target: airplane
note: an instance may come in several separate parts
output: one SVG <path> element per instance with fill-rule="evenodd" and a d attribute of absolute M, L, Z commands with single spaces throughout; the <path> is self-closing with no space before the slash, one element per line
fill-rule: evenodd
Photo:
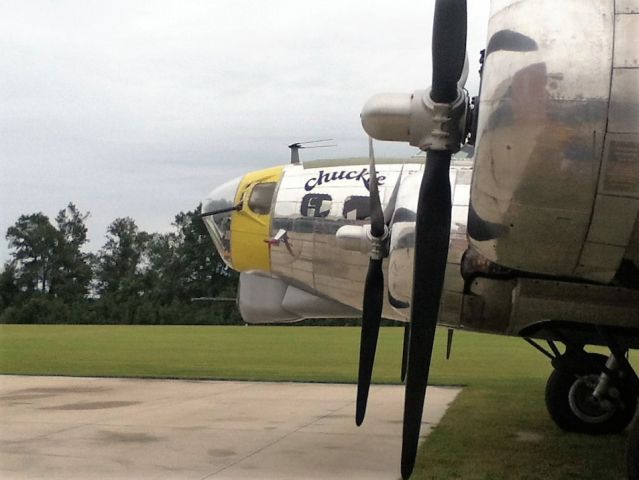
<path fill-rule="evenodd" d="M 252 172 L 213 191 L 204 203 L 202 215 L 218 252 L 230 267 L 241 272 L 238 299 L 240 312 L 247 323 L 289 322 L 316 317 L 362 316 L 356 423 L 364 419 L 381 317 L 406 323 L 402 373 L 406 383 L 401 468 L 402 478 L 409 478 L 414 467 L 436 325 L 522 337 L 550 359 L 554 368 L 546 386 L 546 405 L 552 420 L 563 430 L 591 434 L 618 433 L 629 427 L 637 409 L 639 378 L 627 358 L 628 350 L 639 348 L 639 46 L 639 2 L 635 0 L 562 1 L 540 0 L 492 0 L 486 47 L 480 59 L 480 92 L 472 100 L 464 89 L 466 56 L 466 1 L 436 0 L 433 24 L 433 86 L 407 94 L 383 94 L 372 97 L 361 111 L 362 126 L 371 139 L 368 161 L 356 160 L 295 163 Z M 426 160 L 375 162 L 371 140 L 406 142 L 426 152 Z M 630 480 L 639 480 L 639 422 L 633 422 L 627 439 L 627 469 Z M 463 145 L 475 146 L 472 162 L 450 160 Z M 608 356 L 585 351 L 590 344 L 609 348 Z"/>

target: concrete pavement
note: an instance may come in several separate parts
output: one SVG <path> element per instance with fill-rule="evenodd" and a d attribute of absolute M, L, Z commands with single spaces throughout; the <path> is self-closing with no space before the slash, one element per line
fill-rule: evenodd
<path fill-rule="evenodd" d="M 0 376 L 0 479 L 198 479 L 398 479 L 404 387 L 398 386 L 372 386 L 366 420 L 359 429 L 354 423 L 355 385 L 87 378 Z M 424 414 L 422 433 L 426 434 L 440 419 L 460 389 L 428 387 L 428 409 Z"/>

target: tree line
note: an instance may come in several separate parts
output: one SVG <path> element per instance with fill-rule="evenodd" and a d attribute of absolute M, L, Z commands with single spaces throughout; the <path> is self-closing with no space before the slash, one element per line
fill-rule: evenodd
<path fill-rule="evenodd" d="M 0 273 L 0 323 L 165 324 L 225 324 L 242 323 L 234 302 L 205 302 L 193 300 L 214 297 L 234 298 L 236 294 L 237 274 L 226 267 L 216 252 L 200 217 L 201 205 L 191 211 L 178 213 L 173 223 L 174 231 L 167 233 L 150 233 L 140 230 L 131 217 L 117 218 L 107 228 L 106 241 L 97 253 L 86 253 L 88 212 L 81 212 L 72 202 L 59 211 L 53 222 L 43 213 L 22 214 L 6 233 L 11 259 L 4 264 Z"/>

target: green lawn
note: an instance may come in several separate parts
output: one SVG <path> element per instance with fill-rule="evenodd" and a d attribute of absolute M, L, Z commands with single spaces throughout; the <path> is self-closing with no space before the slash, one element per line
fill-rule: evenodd
<path fill-rule="evenodd" d="M 549 361 L 520 339 L 456 332 L 452 360 L 444 360 L 445 332 L 440 331 L 436 340 L 431 380 L 435 384 L 462 384 L 466 387 L 422 449 L 414 478 L 433 479 L 565 479 L 569 478 L 618 479 L 622 477 L 624 436 L 614 436 L 593 438 L 562 433 L 549 419 L 543 403 L 544 384 L 550 372 Z M 0 373 L 234 379 L 354 382 L 357 374 L 359 329 L 343 327 L 293 327 L 85 326 L 29 326 L 1 325 L 0 330 Z M 382 328 L 374 378 L 376 382 L 399 383 L 403 328 Z"/>

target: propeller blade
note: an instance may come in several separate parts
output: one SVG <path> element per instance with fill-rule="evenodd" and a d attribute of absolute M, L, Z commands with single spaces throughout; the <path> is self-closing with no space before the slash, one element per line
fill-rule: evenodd
<path fill-rule="evenodd" d="M 376 259 L 370 258 L 369 267 L 365 285 L 362 324 L 361 334 L 356 411 L 356 425 L 360 426 L 364 420 L 371 380 L 381 319 L 383 304 L 383 294 L 384 282 L 382 268 L 383 259 Z"/>
<path fill-rule="evenodd" d="M 371 235 L 376 238 L 380 238 L 383 237 L 385 230 L 384 212 L 383 212 L 380 198 L 376 172 L 372 137 L 369 136 L 369 198 L 371 227 Z"/>
<path fill-rule="evenodd" d="M 356 425 L 360 426 L 364 419 L 370 387 L 383 306 L 384 290 L 384 282 L 382 266 L 383 262 L 383 255 L 381 243 L 385 236 L 386 229 L 378 187 L 372 140 L 369 136 L 369 156 L 370 160 L 369 171 L 369 200 L 371 224 L 371 235 L 374 239 L 364 291 L 361 334 L 356 411 Z"/>
<path fill-rule="evenodd" d="M 419 205 L 415 231 L 414 279 L 406 383 L 401 470 L 404 480 L 410 476 L 414 467 L 417 450 L 433 345 L 445 270 L 449 239 L 451 208 L 451 199 L 449 177 L 450 151 L 429 151 L 419 195 Z"/>
<path fill-rule="evenodd" d="M 450 328 L 448 328 L 447 333 L 447 337 L 446 356 L 446 360 L 449 360 L 451 355 L 453 340 L 454 333 L 454 329 Z"/>
<path fill-rule="evenodd" d="M 438 0 L 435 5 L 433 25 L 432 50 L 433 71 L 431 93 L 432 100 L 439 103 L 451 103 L 457 98 L 457 85 L 463 71 L 466 54 L 466 33 L 467 29 L 466 10 L 466 0 Z"/>
<path fill-rule="evenodd" d="M 405 164 L 402 164 L 398 177 L 386 207 L 383 213 L 385 220 L 387 226 L 389 226 L 392 219 L 395 208 L 399 190 L 404 170 Z"/>
<path fill-rule="evenodd" d="M 406 323 L 404 327 L 403 347 L 402 351 L 401 378 L 402 383 L 405 381 L 407 368 L 408 356 L 408 351 L 410 331 L 410 324 Z"/>
<path fill-rule="evenodd" d="M 444 278 L 450 233 L 451 206 L 451 190 L 449 180 L 449 170 L 451 158 L 451 150 L 429 150 L 419 193 L 415 233 L 414 269 L 404 415 L 401 472 L 404 479 L 409 478 L 414 468 L 418 444 L 434 339 Z M 437 0 L 435 6 L 432 47 L 433 65 L 433 81 L 430 94 L 433 101 L 439 103 L 453 103 L 457 98 L 458 83 L 464 69 L 466 37 L 466 0 Z"/>
<path fill-rule="evenodd" d="M 469 66 L 468 53 L 466 52 L 462 73 L 458 83 L 459 88 L 464 88 L 469 74 Z"/>

